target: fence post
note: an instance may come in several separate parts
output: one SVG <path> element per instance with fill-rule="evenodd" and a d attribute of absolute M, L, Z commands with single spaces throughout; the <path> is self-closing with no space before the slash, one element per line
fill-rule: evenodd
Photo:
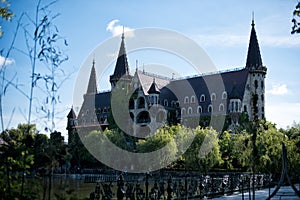
<path fill-rule="evenodd" d="M 146 193 L 145 197 L 146 195 L 146 200 L 150 199 L 149 198 L 148 195 L 149 183 L 149 179 L 148 181 L 149 177 L 149 172 L 147 172 L 146 175 L 146 180 L 145 184 L 146 188 Z"/>
<path fill-rule="evenodd" d="M 173 187 L 172 184 L 172 177 L 170 176 L 168 180 L 167 193 L 167 200 L 171 200 L 172 198 Z"/>
<path fill-rule="evenodd" d="M 123 175 L 121 174 L 118 179 L 117 182 L 117 200 L 122 200 L 124 196 L 125 193 L 124 188 L 124 182 Z"/>
<path fill-rule="evenodd" d="M 244 187 L 243 176 L 241 173 L 240 177 L 240 181 L 242 193 L 242 200 L 244 200 Z"/>

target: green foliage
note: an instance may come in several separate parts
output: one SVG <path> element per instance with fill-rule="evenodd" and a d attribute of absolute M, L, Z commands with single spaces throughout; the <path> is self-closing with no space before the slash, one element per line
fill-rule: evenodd
<path fill-rule="evenodd" d="M 1 143 L 0 148 L 0 157 L 2 161 L 0 165 L 0 192 L 1 196 L 5 199 L 15 199 L 16 197 L 20 198 L 20 191 L 22 186 L 21 182 L 23 174 L 29 175 L 32 169 L 34 161 L 33 149 L 35 136 L 37 133 L 35 125 L 19 125 L 17 129 L 7 130 L 1 133 L 0 138 Z M 26 187 L 24 191 L 23 197 L 26 199 L 37 199 L 36 196 L 37 192 L 35 187 L 30 188 Z M 27 180 L 25 185 L 30 186 L 30 180 Z"/>
<path fill-rule="evenodd" d="M 0 5 L 0 17 L 5 20 L 7 21 L 11 21 L 13 16 L 14 16 L 13 12 L 9 9 L 10 5 L 10 3 L 6 0 L 1 0 Z M 1 30 L 1 25 L 0 28 L 0 38 L 2 37 L 3 33 L 2 28 Z"/>
<path fill-rule="evenodd" d="M 222 163 L 219 146 L 218 143 L 218 133 L 215 131 L 211 129 L 207 128 L 202 128 L 198 127 L 194 130 L 195 132 L 195 136 L 194 140 L 192 144 L 183 156 L 185 161 L 185 165 L 186 169 L 197 170 L 204 173 L 208 172 L 211 168 Z"/>
<path fill-rule="evenodd" d="M 292 22 L 293 24 L 291 33 L 293 34 L 298 33 L 300 33 L 300 24 L 297 20 L 300 16 L 300 2 L 298 2 L 293 13 L 294 19 L 293 17 Z"/>

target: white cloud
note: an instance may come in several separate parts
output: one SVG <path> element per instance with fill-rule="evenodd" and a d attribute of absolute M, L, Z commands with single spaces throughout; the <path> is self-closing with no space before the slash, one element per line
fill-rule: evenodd
<path fill-rule="evenodd" d="M 15 61 L 13 59 L 9 58 L 4 59 L 6 58 L 2 56 L 0 56 L 0 67 L 7 65 L 6 66 L 13 64 Z"/>
<path fill-rule="evenodd" d="M 274 95 L 286 95 L 288 92 L 288 88 L 286 84 L 276 84 L 278 85 L 274 85 L 273 84 L 272 89 L 268 90 L 267 93 Z"/>
<path fill-rule="evenodd" d="M 123 29 L 124 27 L 124 32 L 126 37 L 133 37 L 134 35 L 134 29 L 124 26 L 120 25 L 117 25 L 117 23 L 121 22 L 118 19 L 117 19 L 110 21 L 107 26 L 106 29 L 107 31 L 111 32 L 113 36 L 121 35 L 123 33 Z"/>

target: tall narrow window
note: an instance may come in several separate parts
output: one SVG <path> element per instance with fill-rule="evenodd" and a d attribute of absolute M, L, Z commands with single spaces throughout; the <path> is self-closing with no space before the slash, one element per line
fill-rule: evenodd
<path fill-rule="evenodd" d="M 186 109 L 184 108 L 181 109 L 181 114 L 182 116 L 186 115 Z"/>
<path fill-rule="evenodd" d="M 219 106 L 219 110 L 220 112 L 224 111 L 224 104 L 221 103 Z"/>
<path fill-rule="evenodd" d="M 192 108 L 190 106 L 188 109 L 188 114 L 191 115 L 192 113 Z"/>
<path fill-rule="evenodd" d="M 211 105 L 208 106 L 208 111 L 209 113 L 213 112 L 213 106 Z"/>
<path fill-rule="evenodd" d="M 190 103 L 189 102 L 189 98 L 187 97 L 185 97 L 184 102 L 186 104 Z"/>
<path fill-rule="evenodd" d="M 205 95 L 203 93 L 200 98 L 200 102 L 205 102 Z"/>
<path fill-rule="evenodd" d="M 211 95 L 211 101 L 215 101 L 216 99 L 216 95 L 217 94 L 213 93 Z"/>
<path fill-rule="evenodd" d="M 200 106 L 198 106 L 197 111 L 198 115 L 200 113 L 202 113 L 202 107 Z"/>
<path fill-rule="evenodd" d="M 189 102 L 194 103 L 195 103 L 195 96 L 191 96 L 191 101 Z"/>
<path fill-rule="evenodd" d="M 222 94 L 222 99 L 227 99 L 227 92 L 225 90 Z"/>

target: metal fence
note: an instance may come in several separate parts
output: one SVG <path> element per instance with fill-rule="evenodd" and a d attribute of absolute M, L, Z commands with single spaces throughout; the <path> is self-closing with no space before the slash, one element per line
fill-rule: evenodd
<path fill-rule="evenodd" d="M 222 173 L 218 173 L 206 175 L 198 175 L 193 173 L 177 174 L 169 174 L 147 174 L 141 175 L 129 174 L 113 175 L 101 174 L 85 175 L 85 182 L 91 183 L 92 182 L 96 183 L 95 191 L 90 194 L 90 200 L 101 199 L 106 200 L 115 199 L 122 200 L 120 199 L 141 200 L 152 200 L 165 199 L 169 200 L 174 199 L 193 199 L 212 198 L 222 196 L 226 194 L 242 193 L 242 198 L 244 198 L 244 193 L 249 192 L 249 198 L 253 189 L 270 188 L 272 184 L 272 177 L 268 174 L 255 174 L 255 175 L 247 173 L 232 173 L 226 174 Z"/>

